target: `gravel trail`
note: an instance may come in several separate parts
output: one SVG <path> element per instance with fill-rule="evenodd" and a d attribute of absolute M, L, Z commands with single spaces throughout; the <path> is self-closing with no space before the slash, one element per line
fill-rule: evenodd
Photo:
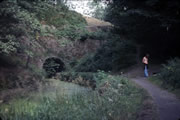
<path fill-rule="evenodd" d="M 152 97 L 157 107 L 158 113 L 157 113 L 160 119 L 161 120 L 180 120 L 180 102 L 176 97 L 174 94 L 167 92 L 169 91 L 163 90 L 157 86 L 148 81 L 146 78 L 142 77 L 137 77 L 135 78 L 131 78 L 131 80 L 132 80 L 137 84 L 141 86 L 148 91 L 148 92 Z"/>
<path fill-rule="evenodd" d="M 180 120 L 180 101 L 174 94 L 167 91 L 150 82 L 147 78 L 143 77 L 143 70 L 141 65 L 138 65 L 131 68 L 125 72 L 125 76 L 129 78 L 129 79 L 133 81 L 138 85 L 142 87 L 152 96 L 153 100 L 154 103 L 157 108 L 157 114 L 160 120 Z M 151 67 L 149 71 L 150 76 L 154 74 L 152 73 L 158 73 L 160 67 L 156 65 L 151 65 Z"/>

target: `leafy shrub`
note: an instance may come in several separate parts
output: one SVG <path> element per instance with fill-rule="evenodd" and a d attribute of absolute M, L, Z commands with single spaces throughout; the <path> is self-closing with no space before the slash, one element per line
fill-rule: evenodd
<path fill-rule="evenodd" d="M 165 87 L 169 85 L 176 89 L 176 88 L 180 88 L 180 80 L 179 82 L 180 78 L 180 60 L 179 58 L 176 58 L 169 60 L 166 65 L 165 63 L 163 66 L 163 68 L 160 73 L 160 77 L 163 81 L 163 86 Z"/>

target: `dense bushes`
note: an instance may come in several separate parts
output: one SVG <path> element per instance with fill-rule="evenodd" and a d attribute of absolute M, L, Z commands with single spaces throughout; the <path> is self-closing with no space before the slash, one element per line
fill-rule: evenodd
<path fill-rule="evenodd" d="M 180 59 L 178 58 L 174 58 L 176 59 L 169 60 L 168 63 L 163 65 L 163 68 L 160 73 L 160 79 L 164 80 L 163 81 L 163 82 L 162 86 L 164 87 L 171 86 L 175 89 L 180 88 Z"/>
<path fill-rule="evenodd" d="M 136 55 L 136 49 L 135 44 L 130 41 L 122 39 L 122 38 L 114 36 L 115 37 L 110 38 L 95 54 L 82 58 L 82 59 L 76 67 L 75 65 L 75 70 L 81 72 L 96 72 L 97 70 L 112 71 L 112 70 L 116 71 L 129 66 L 135 63 Z"/>

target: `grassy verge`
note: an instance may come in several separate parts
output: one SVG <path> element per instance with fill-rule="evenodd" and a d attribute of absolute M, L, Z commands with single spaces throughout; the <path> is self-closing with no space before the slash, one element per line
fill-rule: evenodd
<path fill-rule="evenodd" d="M 56 90 L 56 96 L 54 97 L 42 96 L 41 99 L 33 99 L 32 97 L 27 99 L 17 99 L 13 101 L 8 104 L 4 104 L 0 106 L 0 115 L 3 120 L 118 120 L 122 119 L 123 120 L 135 120 L 137 117 L 137 113 L 141 110 L 142 102 L 144 98 L 143 94 L 143 90 L 135 86 L 125 78 L 118 76 L 114 76 L 107 74 L 103 72 L 98 72 L 95 78 L 97 81 L 97 87 L 95 91 L 90 90 L 86 90 L 86 92 L 78 92 L 69 96 L 66 93 L 62 94 L 58 94 L 63 92 L 59 89 Z M 72 88 L 71 84 L 69 87 L 66 83 L 66 89 L 70 89 Z M 38 92 L 33 98 L 39 97 Z M 59 86 L 56 82 L 53 86 Z M 56 87 L 51 87 L 54 88 Z"/>

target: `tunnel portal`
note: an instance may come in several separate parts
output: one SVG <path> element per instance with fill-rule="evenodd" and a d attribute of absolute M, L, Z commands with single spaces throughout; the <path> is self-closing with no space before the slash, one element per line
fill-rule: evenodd
<path fill-rule="evenodd" d="M 43 68 L 46 72 L 47 77 L 50 78 L 56 75 L 56 73 L 61 72 L 65 70 L 65 66 L 64 62 L 60 59 L 56 57 L 50 57 L 52 58 L 47 58 L 44 63 L 43 66 Z"/>

